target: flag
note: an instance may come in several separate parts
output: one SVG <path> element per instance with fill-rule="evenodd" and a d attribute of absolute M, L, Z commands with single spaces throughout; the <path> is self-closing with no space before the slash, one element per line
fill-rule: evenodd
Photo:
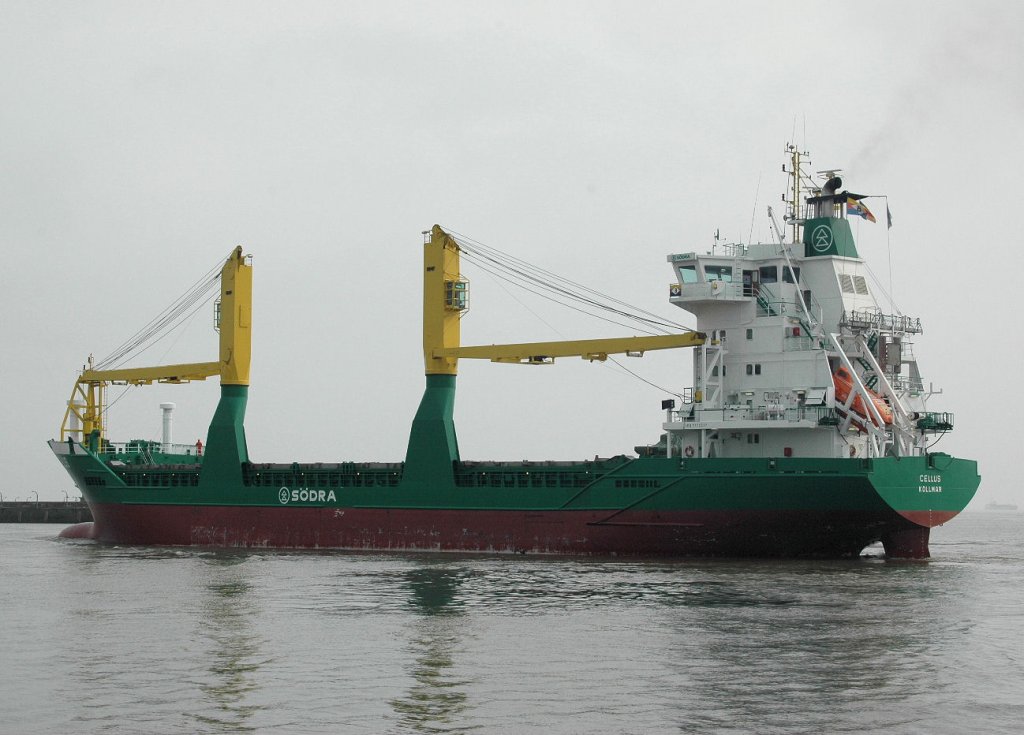
<path fill-rule="evenodd" d="M 892 225 L 892 217 L 891 212 L 887 203 L 886 208 L 887 206 L 887 223 L 888 229 L 891 229 Z"/>
<path fill-rule="evenodd" d="M 862 201 L 859 201 L 852 198 L 848 198 L 847 203 L 847 216 L 856 215 L 866 219 L 872 222 L 876 222 L 876 218 L 870 211 Z"/>

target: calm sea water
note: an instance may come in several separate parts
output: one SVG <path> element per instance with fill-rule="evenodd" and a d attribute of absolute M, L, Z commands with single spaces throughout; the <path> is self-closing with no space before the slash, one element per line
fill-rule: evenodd
<path fill-rule="evenodd" d="M 398 554 L 244 552 L 103 547 L 89 542 L 56 540 L 57 526 L 0 525 L 0 732 L 153 733 L 373 733 L 460 732 L 629 733 L 1022 732 L 1024 723 L 1024 514 L 975 513 L 934 531 L 929 562 L 808 562 L 579 560 Z"/>

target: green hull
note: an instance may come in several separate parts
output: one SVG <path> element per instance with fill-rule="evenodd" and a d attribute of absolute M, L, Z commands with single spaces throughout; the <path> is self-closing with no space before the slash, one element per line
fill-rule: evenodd
<path fill-rule="evenodd" d="M 428 375 L 428 387 L 413 425 L 406 463 L 261 464 L 249 462 L 243 426 L 247 387 L 226 386 L 210 428 L 206 457 L 168 457 L 161 462 L 124 455 L 104 456 L 97 447 L 51 441 L 51 446 L 88 502 L 96 520 L 88 535 L 114 543 L 252 545 L 298 547 L 391 548 L 576 553 L 729 554 L 779 556 L 851 556 L 876 540 L 885 543 L 888 552 L 904 556 L 927 556 L 927 529 L 951 519 L 969 503 L 980 482 L 975 462 L 937 453 L 921 457 L 693 459 L 624 456 L 580 462 L 461 462 L 451 421 L 455 378 Z"/>
<path fill-rule="evenodd" d="M 402 480 L 402 464 L 244 465 L 240 482 L 219 482 L 205 469 L 181 465 L 124 467 L 116 471 L 97 456 L 78 447 L 75 455 L 60 455 L 98 520 L 92 535 L 109 542 L 131 543 L 394 548 L 561 553 L 782 556 L 852 556 L 874 541 L 883 541 L 893 556 L 927 556 L 927 529 L 953 518 L 972 498 L 979 481 L 974 462 L 934 454 L 926 458 L 729 460 L 715 459 L 619 458 L 581 463 L 455 463 L 451 479 L 427 486 Z M 543 534 L 555 523 L 565 532 L 552 539 Z M 400 539 L 378 530 L 384 524 L 398 528 Z M 517 539 L 509 539 L 503 529 L 518 527 Z M 941 485 L 920 478 L 941 478 Z"/>
<path fill-rule="evenodd" d="M 653 510 L 764 510 L 869 511 L 887 508 L 915 518 L 925 514 L 950 517 L 964 509 L 979 485 L 976 462 L 938 454 L 918 458 L 848 459 L 717 459 L 616 458 L 576 463 L 455 463 L 452 476 L 428 485 L 423 480 L 404 482 L 401 464 L 330 463 L 277 465 L 248 465 L 238 469 L 239 481 L 222 481 L 201 465 L 147 465 L 114 469 L 97 456 L 76 444 L 77 454 L 60 456 L 76 484 L 90 501 L 105 503 L 266 506 L 292 504 L 388 508 L 558 510 L 613 510 L 636 507 Z M 331 502 L 309 499 L 280 501 L 280 489 L 324 491 L 337 499 Z M 925 483 L 921 477 L 942 479 Z"/>

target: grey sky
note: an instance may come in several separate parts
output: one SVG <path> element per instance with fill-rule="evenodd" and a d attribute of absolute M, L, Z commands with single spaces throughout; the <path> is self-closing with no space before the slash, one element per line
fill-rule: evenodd
<path fill-rule="evenodd" d="M 1020 317 L 1010 308 L 1016 273 L 1024 267 L 1013 224 L 1024 146 L 1024 66 L 1014 34 L 1024 21 L 1024 9 L 1012 3 L 787 4 L 587 3 L 1 3 L 0 8 L 0 248 L 3 252 L 0 375 L 7 392 L 0 446 L 4 496 L 61 498 L 71 484 L 44 444 L 55 435 L 77 371 L 89 353 L 104 357 L 240 243 L 255 256 L 255 345 L 247 429 L 251 455 L 258 461 L 400 460 L 423 384 L 420 339 L 420 231 L 437 223 L 673 319 L 693 320 L 667 304 L 667 253 L 708 248 L 716 228 L 732 241 L 769 238 L 765 207 L 780 200 L 782 148 L 791 139 L 811 150 L 814 168 L 839 167 L 853 190 L 889 196 L 896 226 L 855 224 L 870 267 L 887 286 L 891 256 L 896 304 L 925 323 L 915 349 L 926 378 L 945 391 L 930 407 L 956 412 L 956 429 L 937 448 L 982 461 L 982 500 L 1024 498 L 1013 465 L 1016 433 L 1004 394 L 1022 361 Z M 662 393 L 611 367 L 566 360 L 543 370 L 463 362 L 455 415 L 463 457 L 474 459 L 572 459 L 627 452 L 658 437 Z M 580 321 L 530 302 L 542 322 L 485 275 L 470 271 L 474 307 L 463 323 L 464 344 L 624 334 L 611 326 Z M 161 401 L 177 402 L 176 440 L 204 438 L 219 388 L 216 383 L 133 389 L 110 410 L 112 439 L 159 437 Z M 148 353 L 154 363 L 213 359 L 217 345 L 205 310 L 182 336 Z M 658 384 L 677 390 L 691 384 L 688 352 L 653 353 L 626 365 Z"/>

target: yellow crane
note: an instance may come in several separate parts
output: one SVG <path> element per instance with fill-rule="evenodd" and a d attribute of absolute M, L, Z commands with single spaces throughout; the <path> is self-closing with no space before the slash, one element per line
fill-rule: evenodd
<path fill-rule="evenodd" d="M 668 335 L 494 345 L 461 346 L 459 322 L 469 303 L 468 283 L 460 274 L 459 244 L 436 224 L 424 249 L 423 345 L 428 386 L 414 424 L 409 453 L 422 444 L 425 454 L 451 458 L 458 457 L 451 412 L 458 359 L 486 359 L 496 362 L 538 365 L 551 363 L 555 358 L 573 356 L 591 360 L 604 360 L 613 354 L 642 355 L 645 351 L 702 345 L 707 337 L 699 331 Z M 212 362 L 101 370 L 86 365 L 75 383 L 61 427 L 61 441 L 76 439 L 102 445 L 106 437 L 105 412 L 107 387 L 112 384 L 139 385 L 159 383 L 184 383 L 220 375 L 223 398 L 210 428 L 234 448 L 231 457 L 246 457 L 241 423 L 249 379 L 251 355 L 252 263 L 238 246 L 225 263 L 221 272 L 220 329 L 220 360 Z M 441 443 L 436 452 L 433 446 L 437 441 Z"/>
<path fill-rule="evenodd" d="M 469 286 L 460 273 L 460 245 L 436 224 L 424 245 L 423 345 L 426 374 L 425 390 L 412 424 L 403 472 L 403 483 L 426 490 L 443 478 L 453 481 L 453 469 L 460 456 L 453 416 L 458 362 L 460 358 L 487 359 L 496 362 L 537 365 L 550 363 L 557 357 L 575 356 L 590 360 L 605 360 L 611 354 L 622 353 L 640 355 L 649 350 L 700 346 L 706 342 L 706 334 L 695 332 L 669 335 L 514 344 L 470 346 L 461 346 L 460 319 L 469 307 Z"/>
<path fill-rule="evenodd" d="M 251 355 L 252 271 L 250 259 L 238 246 L 221 269 L 221 291 L 218 315 L 218 326 L 220 334 L 220 359 L 214 362 L 194 363 L 161 366 L 102 370 L 93 369 L 91 359 L 76 381 L 61 426 L 61 442 L 73 437 L 83 443 L 90 437 L 97 437 L 101 443 L 105 438 L 106 387 L 111 384 L 142 385 L 155 383 L 184 383 L 219 375 L 223 386 L 249 386 Z"/>
<path fill-rule="evenodd" d="M 427 375 L 456 375 L 458 359 L 487 359 L 494 362 L 539 365 L 550 364 L 557 357 L 579 357 L 589 360 L 605 361 L 611 354 L 642 355 L 645 351 L 700 346 L 706 341 L 706 335 L 696 332 L 651 336 L 471 346 L 462 346 L 460 342 L 460 319 L 469 306 L 469 284 L 460 274 L 459 243 L 436 224 L 430 232 L 430 239 L 425 243 L 423 324 L 424 356 Z"/>

